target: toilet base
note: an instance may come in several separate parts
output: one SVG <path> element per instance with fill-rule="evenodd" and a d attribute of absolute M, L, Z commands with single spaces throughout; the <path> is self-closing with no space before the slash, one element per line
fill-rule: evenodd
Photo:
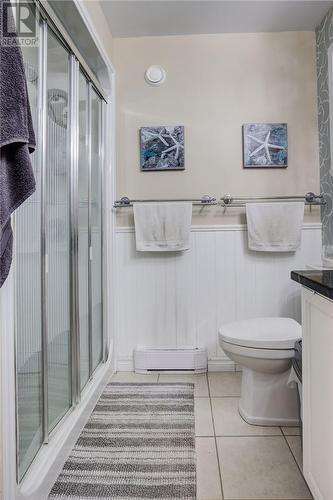
<path fill-rule="evenodd" d="M 242 377 L 241 396 L 239 404 L 239 412 L 243 419 L 250 424 L 266 426 L 295 426 L 299 425 L 298 407 L 297 400 L 297 389 L 288 387 L 288 381 L 290 370 L 282 373 L 261 373 L 247 368 L 243 368 Z"/>

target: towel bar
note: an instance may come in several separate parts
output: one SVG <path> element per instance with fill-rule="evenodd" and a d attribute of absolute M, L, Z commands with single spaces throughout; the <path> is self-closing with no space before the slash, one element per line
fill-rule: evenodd
<path fill-rule="evenodd" d="M 241 207 L 245 206 L 246 202 L 262 202 L 269 201 L 273 202 L 284 201 L 298 201 L 303 200 L 305 204 L 310 206 L 321 205 L 326 205 L 326 201 L 323 194 L 317 195 L 311 191 L 302 196 L 266 196 L 233 197 L 229 194 L 225 194 L 219 201 L 214 197 L 206 195 L 199 199 L 189 199 L 185 198 L 181 199 L 147 199 L 133 200 L 125 196 L 120 199 L 115 201 L 114 208 L 127 208 L 133 206 L 133 203 L 149 203 L 172 202 L 190 202 L 194 205 L 204 206 L 213 205 L 220 205 L 225 208 L 228 207 Z"/>
<path fill-rule="evenodd" d="M 199 205 L 203 206 L 210 205 L 216 205 L 219 203 L 215 198 L 205 194 L 202 198 L 198 199 L 158 199 L 132 200 L 127 197 L 123 197 L 119 200 L 115 201 L 114 208 L 122 208 L 131 207 L 135 203 L 149 203 L 172 202 L 192 202 L 193 205 Z"/>
<path fill-rule="evenodd" d="M 238 197 L 234 197 L 229 194 L 225 194 L 220 200 L 221 204 L 224 208 L 229 207 L 241 207 L 245 206 L 247 202 L 263 202 L 268 201 L 272 202 L 287 201 L 298 201 L 303 200 L 305 204 L 310 206 L 319 205 L 325 205 L 326 201 L 323 194 L 317 195 L 313 192 L 309 192 L 302 196 L 295 195 L 297 196 L 260 196 Z"/>

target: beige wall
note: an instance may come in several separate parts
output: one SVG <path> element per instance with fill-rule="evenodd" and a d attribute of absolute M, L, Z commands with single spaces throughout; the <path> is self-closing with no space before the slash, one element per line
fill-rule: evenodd
<path fill-rule="evenodd" d="M 132 198 L 199 197 L 204 194 L 220 196 L 227 192 L 236 195 L 292 195 L 319 190 L 318 128 L 317 121 L 315 35 L 309 32 L 233 34 L 113 39 L 113 60 L 116 68 L 117 86 L 117 155 L 117 198 L 126 195 Z M 246 170 L 242 168 L 242 124 L 248 122 L 287 122 L 289 129 L 289 165 L 287 169 L 261 170 Z M 140 172 L 139 155 L 139 127 L 164 124 L 185 125 L 185 154 L 186 170 L 182 172 Z M 225 215 L 222 210 L 210 207 L 200 213 L 196 209 L 193 222 L 213 224 L 243 222 L 236 209 L 229 209 Z M 159 87 L 148 86 L 144 80 L 144 72 L 150 64 L 161 64 L 168 74 L 165 84 Z M 119 210 L 118 225 L 131 224 L 131 216 L 124 210 Z M 319 211 L 314 209 L 311 216 L 317 220 Z"/>

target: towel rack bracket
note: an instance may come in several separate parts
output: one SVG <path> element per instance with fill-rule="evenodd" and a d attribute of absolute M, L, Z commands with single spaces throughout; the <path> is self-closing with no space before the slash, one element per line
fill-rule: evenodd
<path fill-rule="evenodd" d="M 311 203 L 313 203 L 316 197 L 315 193 L 311 192 L 307 192 L 305 195 L 305 198 L 306 202 Z"/>
<path fill-rule="evenodd" d="M 211 203 L 216 202 L 216 198 L 212 197 L 208 195 L 204 195 L 201 199 L 201 203 L 204 204 L 213 204 Z"/>
<path fill-rule="evenodd" d="M 233 199 L 230 193 L 226 193 L 228 194 L 225 194 L 221 200 L 222 202 L 223 200 L 224 205 L 228 205 L 232 203 L 233 201 Z"/>
<path fill-rule="evenodd" d="M 129 198 L 125 196 L 126 197 L 122 197 L 120 200 L 120 205 L 130 205 L 131 202 Z"/>

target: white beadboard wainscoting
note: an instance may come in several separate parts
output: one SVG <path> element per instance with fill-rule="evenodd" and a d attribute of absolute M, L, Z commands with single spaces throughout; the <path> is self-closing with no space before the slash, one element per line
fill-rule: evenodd
<path fill-rule="evenodd" d="M 301 248 L 295 253 L 266 253 L 249 251 L 247 247 L 247 233 L 245 225 L 193 226 L 191 230 L 191 250 L 180 253 L 145 253 L 136 251 L 134 229 L 129 227 L 116 227 L 116 280 L 117 370 L 133 370 L 133 350 L 138 347 L 207 347 L 209 357 L 209 370 L 234 370 L 234 364 L 225 355 L 218 343 L 218 330 L 221 325 L 231 321 L 258 316 L 287 316 L 300 321 L 301 316 L 300 287 L 290 279 L 290 270 L 303 269 L 309 264 L 318 264 L 321 260 L 321 223 L 312 223 L 303 225 Z"/>

